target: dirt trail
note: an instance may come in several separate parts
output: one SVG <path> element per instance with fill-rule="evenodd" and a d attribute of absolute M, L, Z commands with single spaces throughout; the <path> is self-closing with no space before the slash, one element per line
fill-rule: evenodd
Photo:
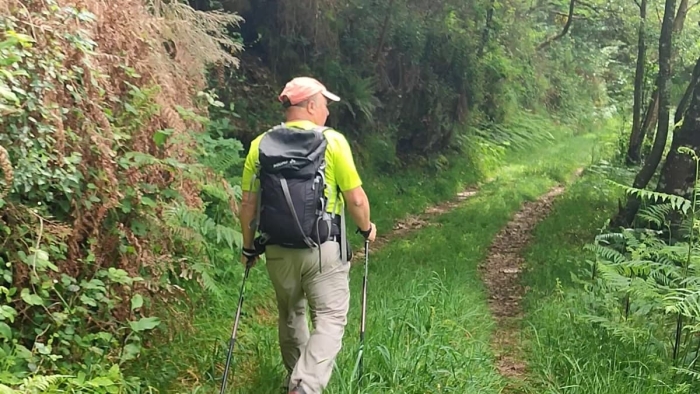
<path fill-rule="evenodd" d="M 520 275 L 524 261 L 522 255 L 530 240 L 535 226 L 550 213 L 554 199 L 565 191 L 565 186 L 557 185 L 535 201 L 525 203 L 506 226 L 496 235 L 490 247 L 487 259 L 479 267 L 489 294 L 489 306 L 496 320 L 496 331 L 492 337 L 491 345 L 496 355 L 498 372 L 510 380 L 506 392 L 519 392 L 518 388 L 522 378 L 526 371 L 526 365 L 521 356 L 521 352 L 518 325 L 522 316 L 521 301 L 526 290 L 521 284 Z M 584 170 L 580 168 L 574 173 L 578 177 Z"/>
<path fill-rule="evenodd" d="M 472 186 L 459 193 L 451 200 L 443 202 L 439 204 L 428 207 L 421 213 L 416 215 L 411 215 L 395 223 L 391 232 L 381 236 L 377 236 L 374 242 L 370 244 L 370 254 L 377 251 L 393 240 L 403 237 L 412 232 L 430 226 L 438 225 L 430 220 L 431 218 L 448 212 L 456 208 L 464 201 L 478 193 L 478 186 Z M 364 251 L 362 247 L 353 251 L 352 265 L 361 264 L 363 260 Z M 490 179 L 485 182 L 489 183 L 493 180 Z"/>

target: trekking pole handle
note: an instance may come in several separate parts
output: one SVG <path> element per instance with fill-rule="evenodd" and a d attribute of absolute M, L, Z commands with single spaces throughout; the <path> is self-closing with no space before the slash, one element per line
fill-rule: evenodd
<path fill-rule="evenodd" d="M 242 250 L 242 254 L 246 257 L 248 261 L 248 265 L 250 265 L 250 262 L 254 260 L 259 254 L 257 250 L 255 249 L 251 249 L 243 248 Z"/>

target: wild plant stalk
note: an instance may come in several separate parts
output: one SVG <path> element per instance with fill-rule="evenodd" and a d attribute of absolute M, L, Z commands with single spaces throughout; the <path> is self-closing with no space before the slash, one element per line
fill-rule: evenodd
<path fill-rule="evenodd" d="M 692 202 L 690 206 L 690 233 L 688 236 L 688 250 L 684 264 L 682 278 L 680 282 L 680 286 L 684 286 L 685 281 L 687 280 L 688 272 L 692 256 L 693 247 L 695 239 L 694 233 L 696 217 L 697 189 L 695 186 L 700 178 L 700 159 L 693 150 L 686 148 L 681 148 L 682 152 L 690 154 L 695 162 L 696 166 L 695 177 L 692 196 Z M 677 319 L 675 341 L 673 355 L 674 364 L 676 364 L 682 334 L 683 324 L 682 311 L 679 311 Z"/>

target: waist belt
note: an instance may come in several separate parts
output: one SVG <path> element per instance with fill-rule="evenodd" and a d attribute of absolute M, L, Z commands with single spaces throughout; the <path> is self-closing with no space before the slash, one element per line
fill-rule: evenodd
<path fill-rule="evenodd" d="M 336 215 L 335 217 L 331 219 L 331 228 L 330 233 L 326 240 L 341 243 L 342 236 L 341 231 L 341 227 L 342 219 L 340 215 Z M 308 249 L 309 247 L 306 243 L 302 242 L 294 244 L 284 243 L 277 243 L 273 241 L 275 240 L 271 240 L 265 244 L 270 245 L 275 245 L 287 248 L 294 249 Z M 320 222 L 318 227 L 325 226 L 325 222 Z M 317 242 L 317 238 L 311 237 L 312 241 Z"/>

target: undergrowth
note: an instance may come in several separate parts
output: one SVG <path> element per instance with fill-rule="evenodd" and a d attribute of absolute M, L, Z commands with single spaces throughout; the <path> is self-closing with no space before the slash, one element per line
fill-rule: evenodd
<path fill-rule="evenodd" d="M 179 297 L 182 281 L 208 283 L 205 267 L 218 257 L 211 248 L 232 250 L 240 246 L 240 236 L 232 225 L 237 192 L 205 158 L 216 154 L 218 144 L 233 153 L 238 146 L 212 139 L 202 134 L 207 107 L 215 101 L 208 94 L 196 95 L 204 86 L 204 62 L 219 61 L 235 65 L 235 57 L 220 50 L 222 42 L 235 50 L 239 46 L 211 30 L 239 20 L 234 14 L 198 14 L 196 23 L 186 19 L 195 16 L 180 4 L 160 4 L 150 10 L 140 1 L 100 2 L 46 1 L 1 3 L 0 32 L 0 164 L 3 175 L 0 187 L 0 386 L 2 393 L 92 393 L 139 392 L 146 389 L 139 380 L 123 374 L 124 367 L 138 358 L 154 330 L 162 326 L 153 302 Z M 226 207 L 228 220 L 222 224 L 209 214 L 217 205 Z M 160 43 L 165 38 L 177 46 L 178 54 L 172 57 Z M 187 26 L 186 33 L 197 41 L 197 47 L 188 48 L 180 27 Z M 196 52 L 205 50 L 206 58 Z"/>
<path fill-rule="evenodd" d="M 698 342 L 695 334 L 698 323 L 697 293 L 697 225 L 695 201 L 621 186 L 629 183 L 634 174 L 622 172 L 614 166 L 607 166 L 607 170 L 588 175 L 568 191 L 556 204 L 554 211 L 536 230 L 536 240 L 529 251 L 526 284 L 533 289 L 528 298 L 528 317 L 525 324 L 533 393 L 689 393 L 698 388 L 697 356 Z M 604 229 L 605 221 L 616 209 L 612 196 L 622 197 L 626 192 L 640 195 L 647 204 L 640 213 L 645 222 L 653 224 L 658 230 L 628 229 L 612 232 Z M 686 223 L 678 227 L 669 225 L 680 218 Z"/>

